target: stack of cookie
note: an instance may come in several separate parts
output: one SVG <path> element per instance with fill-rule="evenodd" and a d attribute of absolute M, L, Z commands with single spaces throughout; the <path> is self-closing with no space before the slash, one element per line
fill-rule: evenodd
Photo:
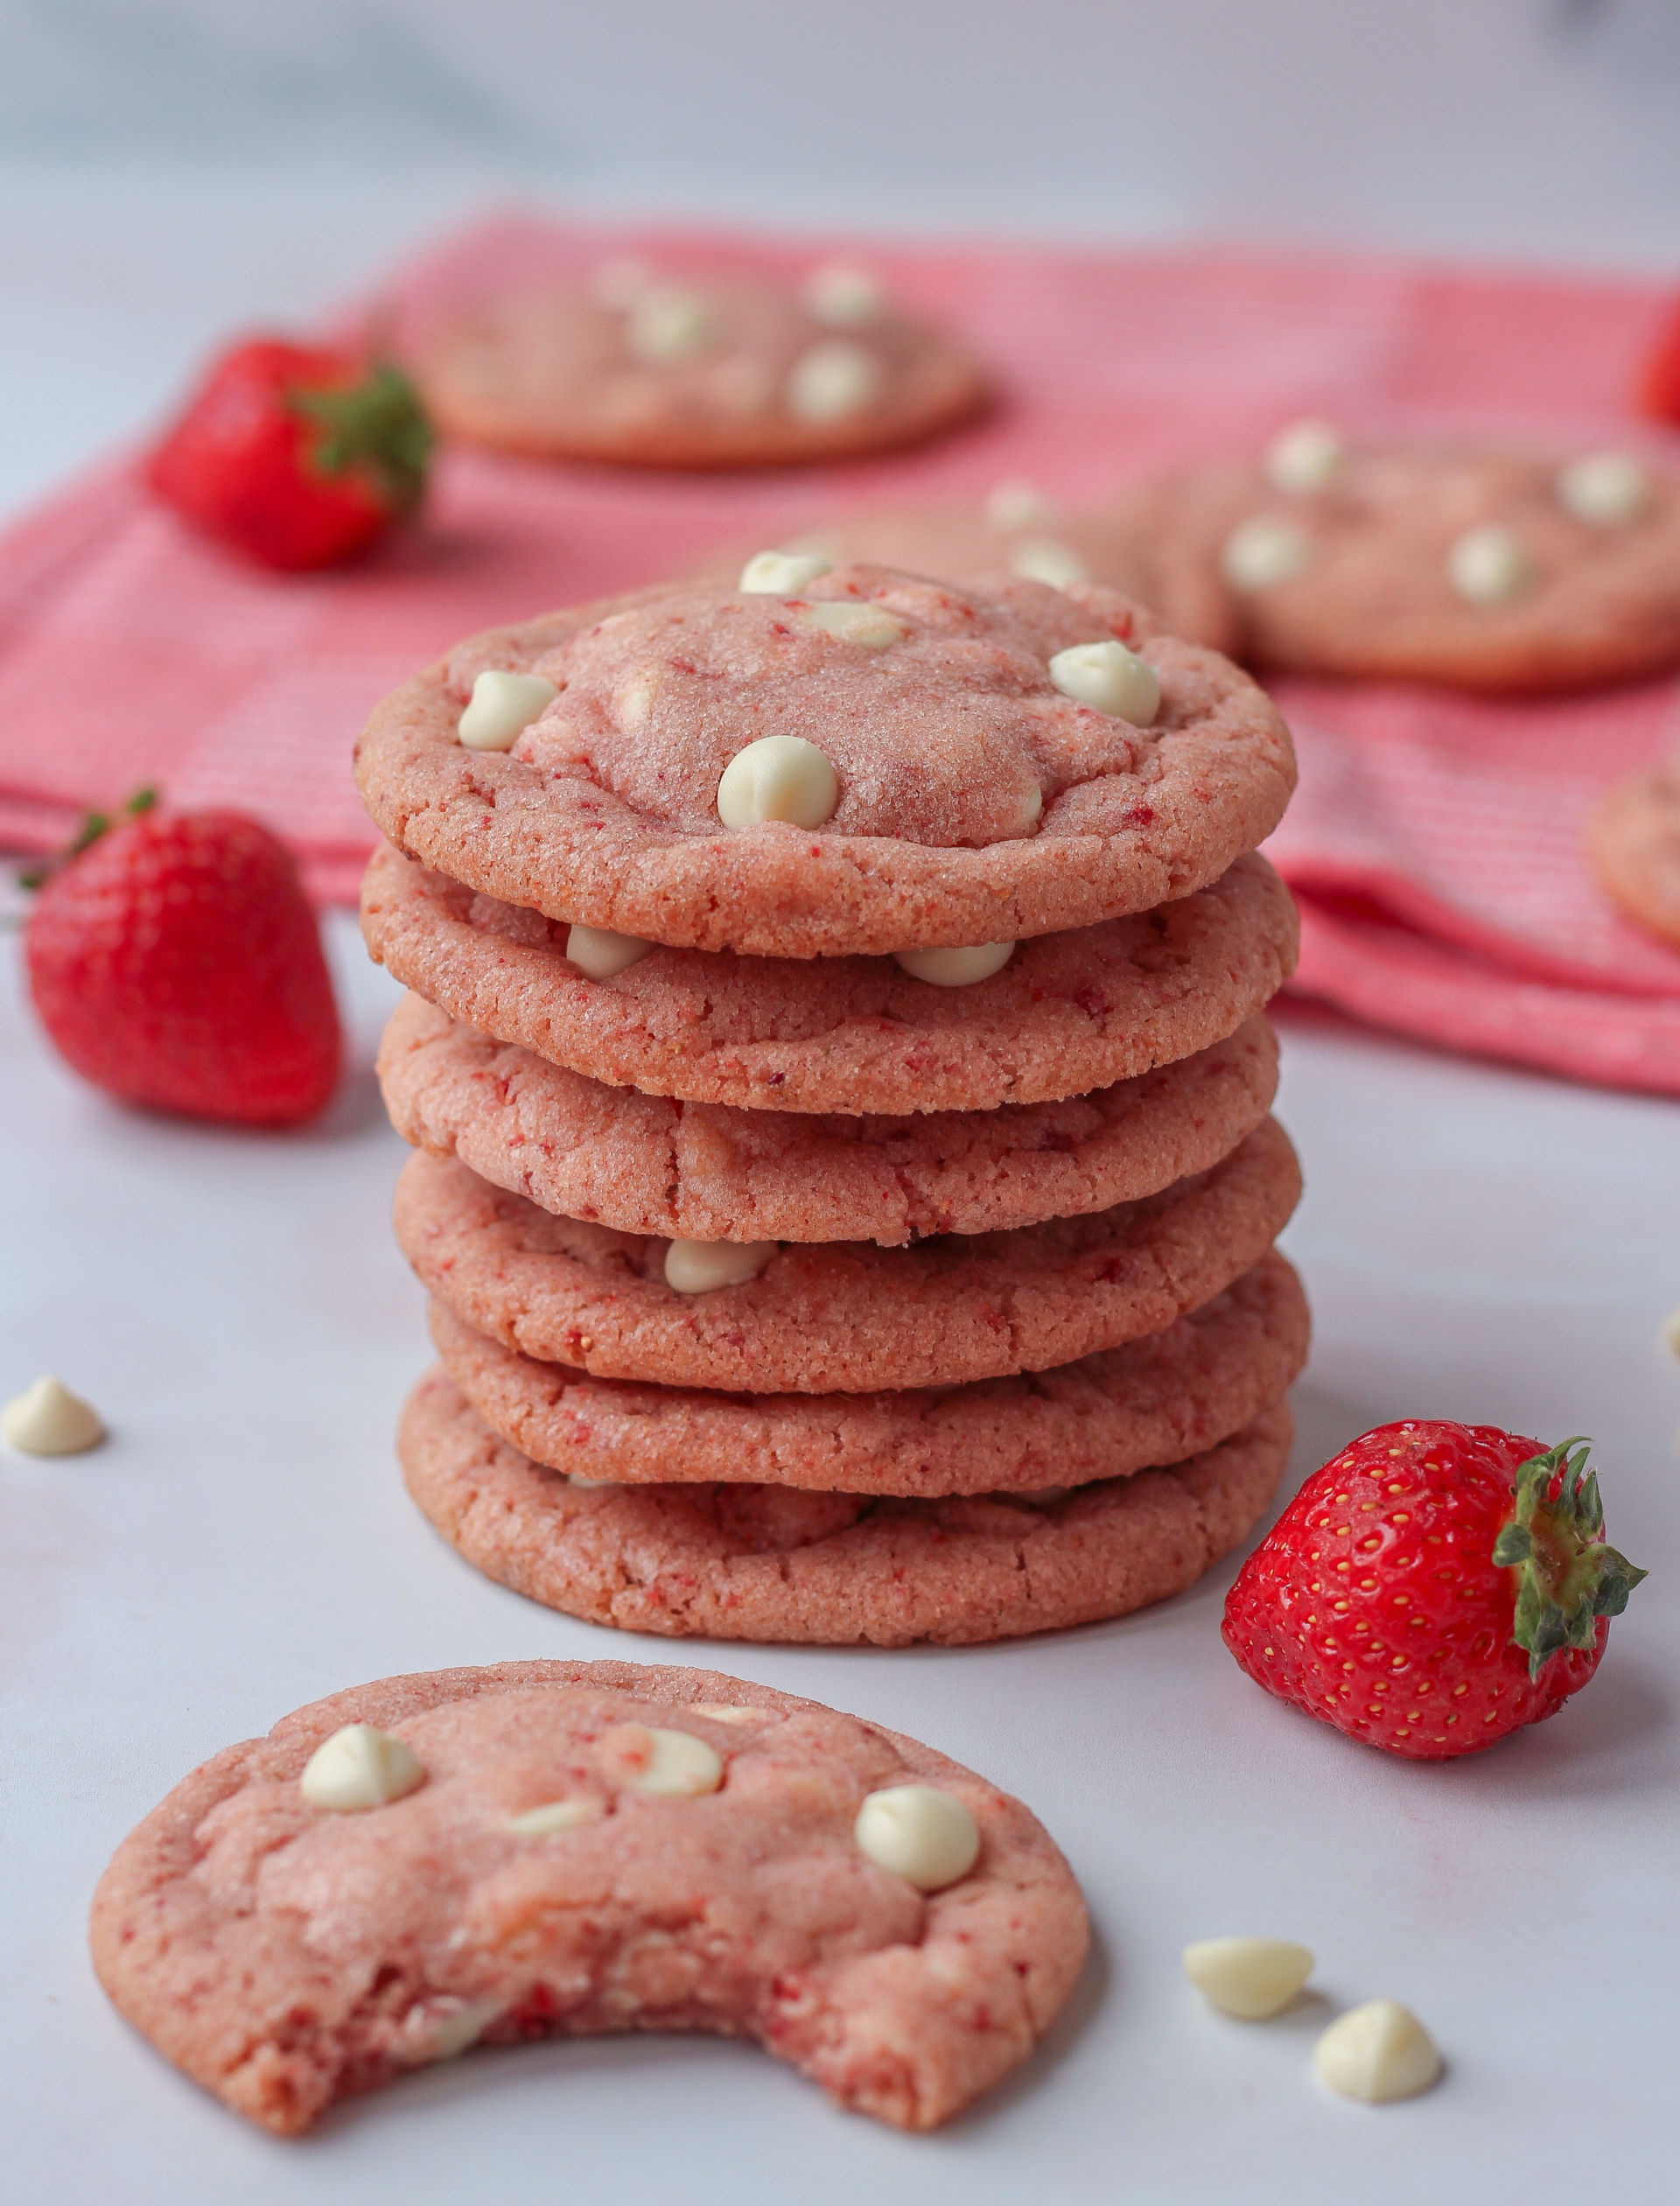
<path fill-rule="evenodd" d="M 475 638 L 385 701 L 357 748 L 363 798 L 387 837 L 363 892 L 369 949 L 412 991 L 388 1026 L 380 1072 L 393 1123 L 416 1148 L 396 1205 L 399 1240 L 429 1290 L 440 1361 L 406 1409 L 399 1446 L 411 1494 L 447 1538 L 490 1576 L 579 1617 L 669 1635 L 822 1642 L 976 1642 L 1117 1614 L 1186 1586 L 1258 1519 L 1283 1468 L 1291 1433 L 1284 1395 L 1306 1355 L 1307 1315 L 1294 1273 L 1270 1246 L 1299 1194 L 1294 1156 L 1269 1113 L 1277 1055 L 1262 1010 L 1293 961 L 1293 907 L 1255 847 L 1278 822 L 1293 782 L 1287 732 L 1259 689 L 1215 654 L 1166 634 L 1112 591 L 1018 579 L 957 589 L 893 571 L 763 555 L 732 585 L 682 581 Z"/>

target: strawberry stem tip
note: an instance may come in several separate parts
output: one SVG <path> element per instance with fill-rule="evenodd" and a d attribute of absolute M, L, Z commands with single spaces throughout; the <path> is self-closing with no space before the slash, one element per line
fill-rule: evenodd
<path fill-rule="evenodd" d="M 1567 1648 L 1587 1649 L 1593 1646 L 1598 1620 L 1622 1614 L 1633 1588 L 1648 1574 L 1603 1542 L 1603 1513 L 1596 1472 L 1586 1469 L 1590 1442 L 1574 1436 L 1522 1463 L 1516 1474 L 1514 1513 L 1495 1540 L 1491 1561 L 1518 1572 L 1512 1638 L 1528 1654 L 1530 1680 L 1537 1680 L 1550 1657 Z"/>
<path fill-rule="evenodd" d="M 361 466 L 374 477 L 387 508 L 399 516 L 412 512 L 420 503 L 435 436 L 411 381 L 394 366 L 384 363 L 374 366 L 361 381 L 346 389 L 311 389 L 294 384 L 286 394 L 290 408 L 322 431 L 310 454 L 311 464 L 324 475 L 333 478 Z"/>
<path fill-rule="evenodd" d="M 110 816 L 94 809 L 87 813 L 74 835 L 59 853 L 38 865 L 19 872 L 16 877 L 18 887 L 30 891 L 38 890 L 55 871 L 83 853 L 108 831 L 113 823 Z M 145 786 L 133 794 L 120 809 L 119 819 L 133 819 L 153 809 L 158 801 L 156 789 Z"/>

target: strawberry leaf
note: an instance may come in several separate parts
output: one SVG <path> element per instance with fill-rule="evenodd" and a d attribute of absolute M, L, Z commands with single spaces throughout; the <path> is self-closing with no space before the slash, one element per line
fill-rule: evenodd
<path fill-rule="evenodd" d="M 1590 1444 L 1576 1436 L 1523 1462 L 1516 1474 L 1514 1515 L 1501 1530 L 1491 1555 L 1494 1565 L 1518 1572 L 1512 1638 L 1528 1654 L 1530 1680 L 1536 1679 L 1551 1656 L 1567 1649 L 1588 1649 L 1594 1644 L 1598 1619 L 1622 1614 L 1633 1588 L 1648 1574 L 1603 1542 L 1603 1511 L 1596 1473 L 1586 1467 Z"/>

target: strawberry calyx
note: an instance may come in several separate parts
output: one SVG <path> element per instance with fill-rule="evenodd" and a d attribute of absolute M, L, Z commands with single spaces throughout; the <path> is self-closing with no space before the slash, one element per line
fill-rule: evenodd
<path fill-rule="evenodd" d="M 319 429 L 308 453 L 309 464 L 329 479 L 360 469 L 373 476 L 382 504 L 396 515 L 413 512 L 423 494 L 435 435 L 410 380 L 390 363 L 378 363 L 357 382 L 337 389 L 291 384 L 285 394 L 291 410 Z"/>
<path fill-rule="evenodd" d="M 109 815 L 95 810 L 88 811 L 76 832 L 62 849 L 39 865 L 19 872 L 16 877 L 19 887 L 32 891 L 39 889 L 52 874 L 80 856 L 116 823 Z M 157 791 L 149 786 L 136 791 L 122 805 L 116 816 L 117 822 L 135 819 L 154 808 L 158 801 Z"/>
<path fill-rule="evenodd" d="M 1530 1680 L 1537 1680 L 1550 1658 L 1567 1648 L 1587 1649 L 1594 1645 L 1598 1621 L 1622 1614 L 1633 1588 L 1648 1575 L 1603 1541 L 1603 1513 L 1596 1472 L 1586 1468 L 1591 1443 L 1577 1435 L 1526 1460 L 1516 1472 L 1514 1511 L 1494 1542 L 1492 1563 L 1516 1572 L 1517 1580 L 1512 1638 L 1528 1654 Z"/>

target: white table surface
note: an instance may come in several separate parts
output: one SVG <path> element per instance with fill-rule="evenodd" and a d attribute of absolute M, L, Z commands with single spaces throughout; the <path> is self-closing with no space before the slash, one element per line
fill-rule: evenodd
<path fill-rule="evenodd" d="M 1615 1540 L 1651 1571 L 1586 1697 L 1497 1752 L 1439 1768 L 1390 1761 L 1269 1701 L 1235 1669 L 1215 1628 L 1229 1566 L 1176 1602 L 1105 1628 L 983 1650 L 866 1653 L 633 1643 L 541 1610 L 483 1581 L 433 1535 L 402 1495 L 391 1452 L 399 1402 L 426 1359 L 420 1305 L 385 1217 L 402 1148 L 380 1116 L 370 1058 L 392 991 L 341 918 L 331 928 L 355 1068 L 324 1124 L 266 1139 L 126 1115 L 60 1069 L 18 1003 L 15 956 L 0 957 L 0 1397 L 52 1368 L 100 1404 L 114 1438 L 87 1459 L 38 1463 L 0 1452 L 0 2189 L 24 2201 L 532 2200 L 857 2201 L 1495 2201 L 1539 2184 L 1636 2201 L 1670 2196 L 1673 2167 L 1680 1558 L 1673 1500 L 1680 1372 L 1657 1336 L 1680 1288 L 1676 1108 L 1432 1055 L 1305 1012 L 1289 1019 L 1281 1112 L 1304 1154 L 1309 1193 L 1285 1243 L 1307 1278 L 1318 1335 L 1298 1406 L 1298 1475 L 1368 1425 L 1412 1413 L 1596 1437 Z M 752 2048 L 703 2041 L 598 2041 L 473 2055 L 347 2109 L 300 2145 L 261 2137 L 169 2070 L 108 2008 L 82 1944 L 88 1893 L 117 1839 L 196 1761 L 331 1689 L 402 1670 L 537 1655 L 636 1656 L 720 1663 L 925 1737 L 1029 1800 L 1065 1847 L 1091 1900 L 1100 1951 L 1049 2043 L 1015 2081 L 936 2138 L 909 2140 L 830 2110 L 814 2089 Z M 0 475 L 5 503 L 147 412 L 196 343 L 259 292 L 294 308 L 340 284 L 404 226 L 369 200 L 337 263 L 267 246 L 160 296 L 57 186 L 58 224 L 4 297 L 32 341 L 0 362 L 0 396 L 27 399 L 38 432 Z M 1312 2038 L 1335 2006 L 1382 1992 L 1414 2004 L 1446 2051 L 1446 2081 L 1418 2103 L 1371 2111 L 1329 2099 L 1306 2074 Z M 1225 1929 L 1271 1931 L 1315 1946 L 1320 1997 L 1269 2027 L 1212 2015 L 1178 1974 L 1182 1943 Z M 81 332 L 102 347 L 60 378 L 52 342 Z"/>

